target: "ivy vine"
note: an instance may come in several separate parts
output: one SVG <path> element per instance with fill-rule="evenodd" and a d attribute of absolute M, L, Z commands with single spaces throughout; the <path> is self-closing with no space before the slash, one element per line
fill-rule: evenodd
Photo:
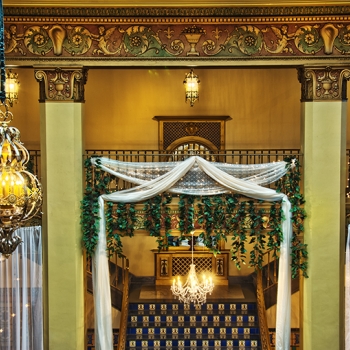
<path fill-rule="evenodd" d="M 179 229 L 182 235 L 191 233 L 194 229 L 194 221 L 195 207 L 194 209 L 195 196 L 181 194 L 180 197 L 178 205 L 179 211 Z"/>
<path fill-rule="evenodd" d="M 303 205 L 305 201 L 300 191 L 301 172 L 300 171 L 301 166 L 298 160 L 294 159 L 291 157 L 287 157 L 284 159 L 289 165 L 292 164 L 294 165 L 286 175 L 277 181 L 276 185 L 278 191 L 282 192 L 288 196 L 291 204 L 293 231 L 291 250 L 292 260 L 292 276 L 296 277 L 300 271 L 304 277 L 308 277 L 307 270 L 308 265 L 307 260 L 308 255 L 307 250 L 307 245 L 303 243 L 302 236 L 302 232 L 304 231 L 304 227 L 303 223 L 306 215 Z"/>
<path fill-rule="evenodd" d="M 105 189 L 103 185 L 104 181 L 98 181 L 102 178 L 102 174 L 98 165 L 95 170 L 92 167 L 90 158 L 85 160 L 84 165 L 86 177 L 85 179 L 86 185 L 84 197 L 81 203 L 81 208 L 82 212 L 81 217 L 81 224 L 83 232 L 83 245 L 87 252 L 88 256 L 92 256 L 95 250 L 96 246 L 98 242 L 98 229 L 100 217 L 99 216 L 99 210 L 98 197 L 102 194 Z"/>
<path fill-rule="evenodd" d="M 145 229 L 150 233 L 150 236 L 156 237 L 156 241 L 158 245 L 158 250 L 164 249 L 168 246 L 166 237 L 170 236 L 171 227 L 170 204 L 172 200 L 172 196 L 166 192 L 162 194 L 154 197 L 146 201 L 144 207 L 144 212 L 145 216 L 144 225 Z M 162 235 L 162 230 L 164 230 L 164 235 Z"/>

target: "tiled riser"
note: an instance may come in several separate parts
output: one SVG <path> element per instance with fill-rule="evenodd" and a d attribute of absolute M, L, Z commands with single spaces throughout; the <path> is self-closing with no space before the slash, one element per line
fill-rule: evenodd
<path fill-rule="evenodd" d="M 152 303 L 150 304 L 130 304 L 129 309 L 130 313 L 135 311 L 139 314 L 145 313 L 150 314 L 153 312 L 162 313 L 171 312 L 172 314 L 177 313 L 184 313 L 188 312 L 192 314 L 198 312 L 199 314 L 203 314 L 203 312 L 216 312 L 218 313 L 237 312 L 249 314 L 247 313 L 251 311 L 256 312 L 256 305 L 253 303 L 232 303 L 220 304 L 208 303 L 201 306 L 194 306 L 193 304 L 187 305 L 178 303 L 160 304 L 156 304 Z"/>
<path fill-rule="evenodd" d="M 260 336 L 255 304 L 233 303 L 220 304 L 210 303 L 201 306 L 187 305 L 176 303 L 163 304 L 130 304 L 127 335 L 127 349 L 134 350 L 168 350 L 172 349 L 187 350 L 219 350 L 223 349 L 234 350 L 260 350 Z"/>
<path fill-rule="evenodd" d="M 246 346 L 255 347 L 255 350 L 258 345 L 258 340 L 216 340 L 211 340 L 135 340 L 129 341 L 130 349 L 136 346 L 147 347 L 158 347 L 162 346 L 169 347 L 173 346 L 177 347 L 182 346 L 182 347 L 195 346 L 209 346 L 218 347 L 225 346 L 223 347 L 231 346 L 229 347 L 236 346 Z"/>
<path fill-rule="evenodd" d="M 258 350 L 262 349 L 260 347 L 240 346 L 202 346 L 199 345 L 195 346 L 177 346 L 173 345 L 175 346 L 163 346 L 165 347 L 160 346 L 160 347 L 155 346 L 151 347 L 149 346 L 141 347 L 143 346 L 131 347 L 127 347 L 127 349 L 134 350 L 146 350 L 150 349 L 159 350 L 175 350 L 173 349 L 182 350 L 224 350 L 222 349 L 229 350 Z"/>
<path fill-rule="evenodd" d="M 128 330 L 128 334 L 136 336 L 136 339 L 140 339 L 145 337 L 149 339 L 153 339 L 157 338 L 162 339 L 166 339 L 167 337 L 171 337 L 174 339 L 186 339 L 195 338 L 200 339 L 204 337 L 210 338 L 219 338 L 223 339 L 228 338 L 251 337 L 255 335 L 259 335 L 259 328 L 239 328 L 219 327 L 214 328 L 212 327 L 198 327 L 198 324 L 197 327 L 190 328 L 178 327 L 169 326 L 168 328 L 131 328 Z"/>
<path fill-rule="evenodd" d="M 128 348 L 127 346 L 127 349 L 134 350 L 146 350 L 150 349 L 159 350 L 175 350 L 173 349 L 182 350 L 224 350 L 222 349 L 229 350 L 260 350 L 260 347 L 239 346 L 207 346 L 201 346 L 197 345 L 199 346 L 183 346 L 185 347 L 180 346 L 156 347 L 158 346 L 151 347 L 145 346 L 147 347 L 134 347 Z"/>

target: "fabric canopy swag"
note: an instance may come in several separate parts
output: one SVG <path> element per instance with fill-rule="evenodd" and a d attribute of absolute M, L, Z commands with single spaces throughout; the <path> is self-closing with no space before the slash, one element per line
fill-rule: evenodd
<path fill-rule="evenodd" d="M 181 162 L 153 163 L 138 163 L 122 162 L 100 157 L 91 158 L 91 164 L 116 177 L 133 183 L 136 187 L 99 196 L 99 206 L 98 239 L 93 256 L 93 280 L 95 311 L 95 329 L 96 349 L 107 350 L 113 350 L 112 332 L 111 301 L 109 282 L 109 275 L 106 233 L 105 202 L 122 203 L 133 203 L 145 201 L 164 192 L 197 196 L 207 196 L 235 192 L 254 199 L 271 202 L 280 201 L 283 214 L 281 228 L 283 236 L 280 246 L 279 275 L 276 322 L 276 349 L 281 350 L 289 349 L 290 335 L 291 291 L 291 260 L 292 222 L 291 204 L 286 194 L 280 193 L 270 188 L 262 187 L 276 181 L 285 175 L 294 165 L 294 160 L 289 163 L 284 161 L 264 164 L 243 165 L 209 162 L 199 156 L 193 156 Z"/>

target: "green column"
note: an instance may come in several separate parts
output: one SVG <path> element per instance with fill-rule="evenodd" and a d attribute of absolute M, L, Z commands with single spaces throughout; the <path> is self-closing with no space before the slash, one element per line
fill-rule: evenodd
<path fill-rule="evenodd" d="M 314 68 L 310 67 L 299 70 L 299 76 L 302 86 L 301 112 L 302 122 L 302 151 L 304 155 L 304 184 L 305 208 L 307 215 L 305 222 L 304 242 L 308 245 L 309 261 L 308 273 L 309 278 L 303 280 L 301 293 L 302 297 L 302 320 L 301 324 L 302 338 L 302 349 L 333 350 L 340 350 L 344 348 L 344 261 L 345 239 L 345 198 L 346 176 L 346 111 L 347 105 L 345 93 L 346 81 L 349 76 L 349 71 L 341 68 L 334 69 L 321 67 Z"/>
<path fill-rule="evenodd" d="M 43 223 L 43 262 L 44 276 L 43 280 L 44 306 L 44 348 L 52 350 L 83 350 L 85 341 L 84 312 L 84 293 L 83 256 L 81 240 L 80 215 L 80 203 L 83 193 L 83 162 L 82 158 L 83 150 L 83 141 L 82 122 L 84 111 L 83 90 L 82 86 L 85 82 L 85 72 L 81 69 L 70 69 L 66 70 L 62 69 L 45 69 L 35 71 L 35 76 L 40 83 L 41 153 L 42 181 L 44 192 Z"/>

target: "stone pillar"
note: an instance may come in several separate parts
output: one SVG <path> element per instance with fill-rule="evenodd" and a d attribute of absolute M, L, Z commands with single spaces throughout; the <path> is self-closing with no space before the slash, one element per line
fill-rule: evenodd
<path fill-rule="evenodd" d="M 66 69 L 54 68 L 35 70 L 35 76 L 39 83 L 40 91 L 41 155 L 42 182 L 44 195 L 43 218 L 43 266 L 44 272 L 43 281 L 44 309 L 44 348 L 52 350 L 83 350 L 85 339 L 84 314 L 84 285 L 82 241 L 82 235 L 80 225 L 80 204 L 83 194 L 83 142 L 82 121 L 84 110 L 84 86 L 88 72 L 81 68 L 70 67 Z"/>
<path fill-rule="evenodd" d="M 304 241 L 308 246 L 308 272 L 309 278 L 303 279 L 301 294 L 302 298 L 301 303 L 302 314 L 301 329 L 303 349 L 331 350 L 339 350 L 344 349 L 344 266 L 345 244 L 345 199 L 346 177 L 346 110 L 347 106 L 346 97 L 346 81 L 350 76 L 350 70 L 342 68 L 318 67 L 305 67 L 298 70 L 302 89 L 301 103 L 302 151 L 304 155 L 304 184 L 305 208 L 307 216 L 305 223 Z"/>

